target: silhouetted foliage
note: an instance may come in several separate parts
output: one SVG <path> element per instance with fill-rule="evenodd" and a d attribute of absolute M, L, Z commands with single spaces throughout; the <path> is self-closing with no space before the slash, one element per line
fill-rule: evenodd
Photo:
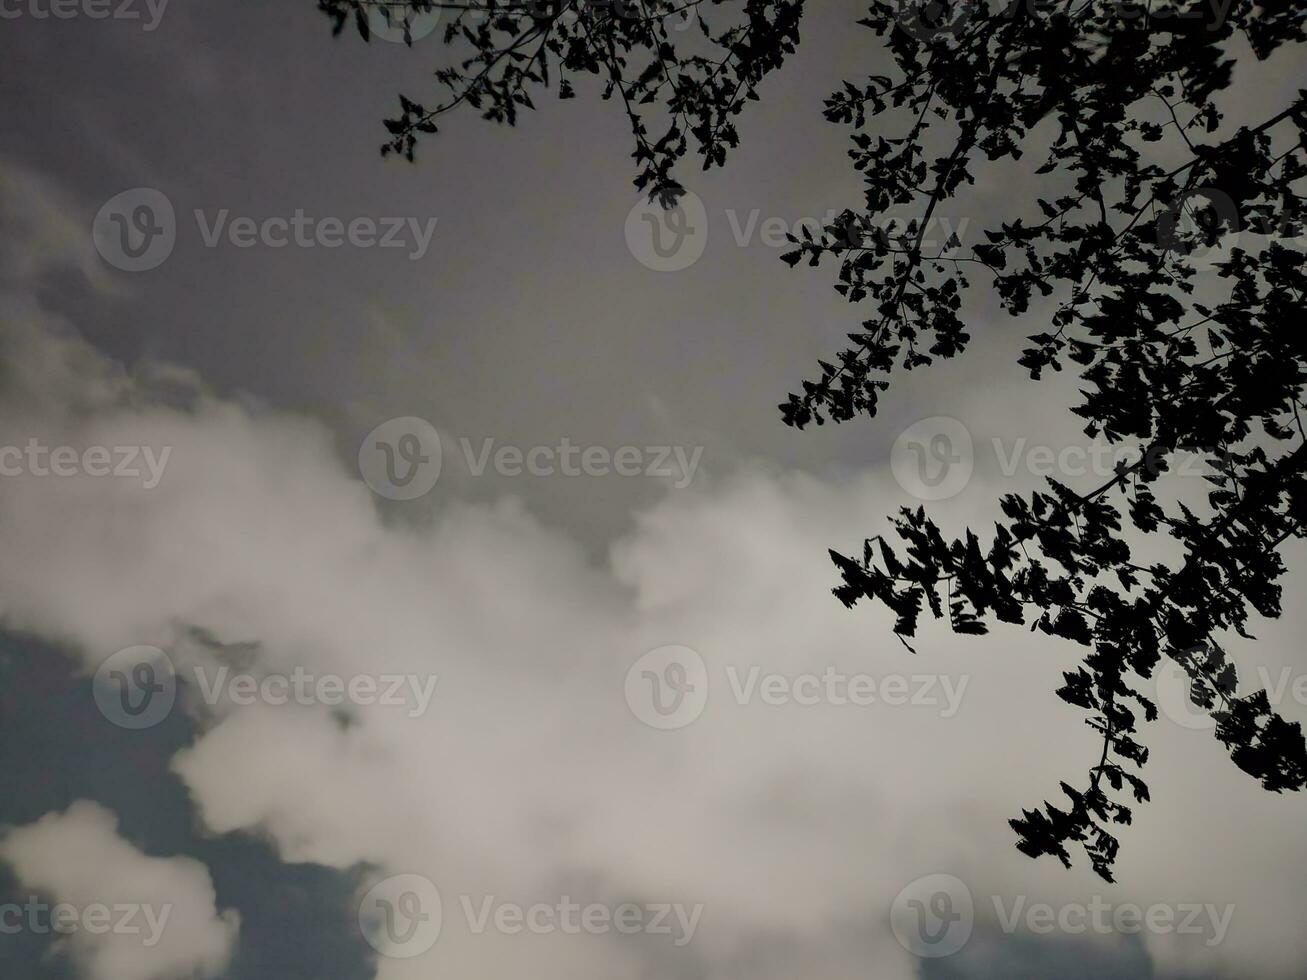
<path fill-rule="evenodd" d="M 970 340 L 963 303 L 968 268 L 986 276 L 1010 314 L 1028 314 L 1036 297 L 1058 304 L 1020 359 L 1033 378 L 1071 366 L 1079 373 L 1085 434 L 1143 451 L 1092 492 L 1078 493 L 1050 478 L 1045 492 L 1006 495 L 992 537 L 947 540 L 921 507 L 894 519 L 898 546 L 874 536 L 855 558 L 831 553 L 844 581 L 834 592 L 846 606 L 867 599 L 892 609 L 900 637 L 914 636 L 923 608 L 964 634 L 985 633 L 989 619 L 1024 625 L 1085 647 L 1082 665 L 1066 674 L 1060 698 L 1087 711 L 1103 746 L 1081 787 L 1062 782 L 1065 805 L 1048 802 L 1012 821 L 1021 852 L 1072 861 L 1069 845 L 1080 844 L 1096 872 L 1109 881 L 1118 843 L 1113 831 L 1149 793 L 1137 771 L 1148 758 L 1136 724 L 1157 718 L 1157 707 L 1141 689 L 1165 656 L 1191 677 L 1193 701 L 1210 709 L 1234 762 L 1270 790 L 1301 789 L 1307 779 L 1307 751 L 1300 726 L 1275 714 L 1264 691 L 1243 695 L 1219 639 L 1230 631 L 1246 638 L 1249 612 L 1275 618 L 1281 612 L 1281 547 L 1307 520 L 1307 435 L 1299 418 L 1307 349 L 1304 253 L 1287 240 L 1301 233 L 1307 93 L 1254 119 L 1227 122 L 1215 101 L 1231 84 L 1235 64 L 1305 40 L 1307 9 L 1292 0 L 1232 0 L 1223 14 L 1212 0 L 995 0 L 873 0 L 862 23 L 888 52 L 893 73 L 847 83 L 825 102 L 826 118 L 851 130 L 851 159 L 865 180 L 864 207 L 847 210 L 819 236 L 796 239 L 786 262 L 837 263 L 837 291 L 871 311 L 845 350 L 780 408 L 793 427 L 872 415 L 894 369 L 918 369 L 962 352 Z M 404 98 L 387 149 L 412 156 L 417 134 L 435 131 L 434 118 L 464 102 L 510 125 L 537 86 L 570 95 L 569 73 L 595 74 L 624 106 L 636 141 L 637 185 L 671 204 L 680 192 L 672 167 L 694 146 L 705 168 L 721 164 L 738 139 L 732 119 L 798 43 L 802 0 L 573 0 L 483 4 L 318 0 L 340 30 L 352 18 L 364 36 L 379 7 L 393 22 L 441 8 L 447 43 L 468 46 L 467 60 L 436 75 L 451 94 L 433 110 Z M 1017 167 L 1032 157 L 1016 212 L 968 250 L 954 237 L 935 253 L 922 248 L 937 208 L 973 184 L 979 161 Z M 1154 491 L 1173 453 L 1214 456 L 1206 516 L 1159 501 Z M 1233 231 L 1252 229 L 1262 244 L 1234 248 L 1212 273 L 1200 277 L 1193 257 Z M 1127 538 L 1169 535 L 1181 556 L 1175 563 L 1138 564 Z M 895 233 L 876 232 L 878 218 L 903 206 L 917 209 L 917 217 Z M 668 22 L 695 8 L 698 35 L 669 31 Z"/>
<path fill-rule="evenodd" d="M 412 44 L 412 27 L 436 18 L 446 44 L 463 48 L 466 54 L 457 64 L 437 70 L 435 79 L 447 95 L 432 107 L 401 95 L 401 115 L 385 122 L 391 136 L 382 153 L 400 153 L 412 160 L 418 136 L 437 132 L 437 118 L 465 104 L 480 112 L 486 120 L 513 125 L 520 110 L 534 108 L 530 90 L 556 84 L 560 98 L 575 97 L 571 77 L 590 74 L 603 82 L 602 98 L 619 100 L 631 124 L 638 170 L 636 186 L 670 206 L 684 190 L 671 173 L 676 162 L 687 154 L 691 138 L 706 168 L 724 163 L 729 149 L 739 145 L 734 119 L 748 100 L 757 100 L 756 85 L 795 49 L 803 0 L 750 0 L 725 3 L 734 17 L 729 25 L 714 27 L 702 10 L 723 5 L 721 0 L 429 0 L 318 0 L 319 7 L 331 17 L 337 34 L 350 22 L 368 40 L 378 18 Z M 661 118 L 654 130 L 647 123 L 651 105 Z"/>

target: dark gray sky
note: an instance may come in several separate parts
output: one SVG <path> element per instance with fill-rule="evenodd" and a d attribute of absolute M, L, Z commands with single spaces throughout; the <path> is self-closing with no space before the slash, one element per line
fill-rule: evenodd
<path fill-rule="evenodd" d="M 947 527 L 992 520 L 998 494 L 1040 484 L 1032 450 L 1081 446 L 1066 378 L 1034 385 L 1014 361 L 1033 325 L 1004 318 L 978 293 L 969 356 L 896 381 L 878 419 L 794 432 L 775 408 L 868 314 L 841 301 L 826 269 L 787 269 L 764 223 L 818 218 L 861 200 L 842 131 L 821 119 L 822 97 L 881 64 L 874 37 L 854 27 L 861 4 L 823 0 L 807 15 L 802 48 L 740 121 L 743 143 L 724 170 L 682 176 L 706 209 L 707 247 L 689 269 L 660 273 L 641 264 L 627 234 L 636 196 L 623 115 L 585 90 L 570 103 L 547 98 L 512 131 L 458 115 L 407 164 L 378 154 L 397 91 L 425 97 L 443 48 L 334 37 L 311 1 L 170 0 L 153 31 L 134 20 L 36 17 L 47 0 L 0 0 L 5 89 L 0 182 L 0 443 L 169 449 L 157 483 L 89 476 L 0 476 L 0 802 L 0 907 L 38 892 L 72 904 L 175 901 L 178 912 L 156 948 L 119 935 L 58 941 L 29 929 L 0 935 L 0 977 L 108 980 L 479 977 L 771 978 L 1302 977 L 1307 802 L 1267 795 L 1240 774 L 1175 691 L 1149 739 L 1154 800 L 1123 833 L 1118 885 L 1017 855 L 1005 822 L 1093 762 L 1093 734 L 1052 693 L 1075 653 L 1016 629 L 969 641 L 927 629 L 914 659 L 893 640 L 881 611 L 841 609 L 825 549 L 853 550 L 899 506 L 918 504 L 901 437 L 960 424 L 969 478 L 932 508 Z M 463 912 L 490 894 L 499 902 L 703 906 L 694 937 L 478 933 Z M 236 671 L 262 678 L 299 670 L 322 676 L 439 678 L 425 710 L 204 702 L 204 683 Z M 218 219 L 292 217 L 436 220 L 426 249 L 206 246 L 205 227 Z M 177 214 L 175 249 L 151 272 L 125 273 L 97 254 L 90 228 L 105 201 L 139 186 L 165 194 Z M 376 954 L 357 922 L 373 885 L 407 873 L 439 884 L 445 925 L 433 949 L 411 959 Z M 142 644 L 165 650 L 181 680 L 174 710 L 146 730 L 124 730 L 103 707 L 107 657 Z M 414 416 L 435 426 L 443 452 L 436 486 L 411 502 L 376 493 L 381 457 L 359 469 L 359 443 L 386 420 Z M 956 955 L 921 960 L 894 936 L 917 880 L 953 874 L 974 898 L 974 934 Z M 1307 720 L 1300 604 L 1231 651 L 1249 675 L 1281 686 L 1280 711 Z M 1013 908 L 1074 909 L 1095 902 L 1230 916 L 1205 931 L 1035 928 Z M 641 475 L 473 472 L 481 448 L 556 451 L 562 441 L 611 453 L 629 446 Z M 881 685 L 874 704 L 771 704 L 748 684 L 752 669 L 794 681 L 831 672 L 908 686 L 909 704 Z M 692 723 L 658 731 L 635 704 L 645 678 L 694 661 L 666 648 L 697 652 L 709 701 Z M 963 238 L 1021 201 L 1021 179 L 994 169 L 942 219 Z M 1240 75 L 1232 109 L 1260 118 L 1301 85 L 1303 59 L 1288 57 Z M 693 470 L 645 475 L 661 448 Z"/>

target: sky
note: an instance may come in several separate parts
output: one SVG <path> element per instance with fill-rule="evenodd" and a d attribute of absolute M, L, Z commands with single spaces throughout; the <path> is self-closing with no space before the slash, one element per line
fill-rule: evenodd
<path fill-rule="evenodd" d="M 1030 381 L 1015 361 L 1029 332 L 977 291 L 968 356 L 896 379 L 878 418 L 796 432 L 775 408 L 864 317 L 832 291 L 829 270 L 788 269 L 775 233 L 861 199 L 843 132 L 821 119 L 821 98 L 884 63 L 853 2 L 825 1 L 806 14 L 802 47 L 740 121 L 742 144 L 722 171 L 688 167 L 690 250 L 661 256 L 635 190 L 624 116 L 591 92 L 542 106 L 511 130 L 460 115 L 409 164 L 378 154 L 397 92 L 427 95 L 441 46 L 336 37 L 310 0 L 128 2 L 119 17 L 47 16 L 48 0 L 0 0 L 4 90 L 0 177 L 0 977 L 22 980 L 413 980 L 420 977 L 648 980 L 1303 977 L 1307 800 L 1266 793 L 1236 768 L 1173 680 L 1159 680 L 1163 716 L 1145 731 L 1153 798 L 1122 831 L 1116 884 L 1016 852 L 1007 820 L 1080 778 L 1097 754 L 1081 712 L 1053 696 L 1077 649 L 1016 627 L 963 638 L 930 624 L 907 652 L 881 609 L 840 607 L 827 549 L 856 553 L 899 507 L 924 503 L 945 529 L 988 526 L 1001 493 L 1037 489 L 1046 475 L 1090 487 L 1112 471 L 1070 416 L 1073 380 Z M 1244 676 L 1266 684 L 1285 717 L 1307 721 L 1306 611 L 1287 597 L 1286 616 L 1229 645 Z M 1237 76 L 1230 108 L 1260 119 L 1301 84 L 1302 58 L 1291 53 Z M 941 218 L 961 239 L 1013 205 L 1014 175 L 992 168 Z M 171 210 L 170 232 L 135 259 L 118 231 Z M 1177 476 L 1176 494 L 1202 497 L 1198 468 Z"/>

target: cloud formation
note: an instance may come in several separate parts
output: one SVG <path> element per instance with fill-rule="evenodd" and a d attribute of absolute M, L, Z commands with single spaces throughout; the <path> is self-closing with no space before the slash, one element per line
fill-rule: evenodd
<path fill-rule="evenodd" d="M 1125 832 L 1118 886 L 1016 855 L 1005 820 L 1093 761 L 1094 737 L 1052 693 L 1076 652 L 1018 630 L 965 640 L 927 628 L 914 658 L 895 642 L 881 612 L 838 608 L 825 548 L 848 546 L 907 499 L 883 465 L 834 481 L 752 464 L 702 479 L 636 516 L 635 527 L 599 562 L 512 497 L 484 505 L 445 500 L 431 519 L 405 521 L 382 509 L 350 466 L 353 455 L 321 421 L 209 392 L 197 376 L 172 366 L 113 364 L 29 299 L 9 296 L 0 330 L 0 446 L 149 447 L 169 458 L 157 484 L 85 473 L 5 476 L 0 508 L 0 614 L 8 625 L 67 643 L 92 673 L 117 650 L 146 643 L 167 651 L 181 678 L 177 708 L 194 713 L 198 738 L 174 760 L 208 832 L 266 835 L 288 862 L 314 861 L 357 876 L 359 901 L 389 875 L 422 875 L 441 892 L 440 939 L 414 958 L 378 957 L 380 980 L 457 976 L 752 978 L 912 978 L 921 966 L 890 930 L 890 903 L 916 877 L 946 871 L 968 884 L 976 905 L 975 951 L 993 949 L 1018 897 L 1026 903 L 1234 906 L 1222 939 L 1154 930 L 1131 936 L 1015 928 L 1025 940 L 1115 952 L 1140 942 L 1161 976 L 1201 970 L 1269 978 L 1295 976 L 1307 945 L 1282 924 L 1303 902 L 1304 800 L 1269 797 L 1236 771 L 1209 735 L 1156 725 L 1149 776 L 1156 799 Z M 430 709 L 224 697 L 207 704 L 201 689 L 225 666 L 261 680 L 298 671 L 341 677 L 438 676 Z M 678 947 L 667 935 L 483 929 L 463 910 L 491 905 L 703 906 L 692 942 Z M 64 840 L 130 865 L 108 815 L 89 806 L 46 818 L 7 852 L 22 875 L 86 897 L 114 880 L 98 858 L 64 868 L 55 861 Z M 707 699 L 695 721 L 667 732 L 642 724 L 625 697 L 628 670 L 647 652 L 670 645 L 692 648 L 705 662 Z M 210 890 L 190 962 L 218 971 L 233 923 L 215 915 Z M 984 523 L 984 487 L 936 509 L 949 521 Z M 829 696 L 830 675 L 865 677 L 866 704 Z M 116 956 L 93 980 L 162 977 Z M 160 885 L 176 901 L 202 891 L 194 869 Z M 961 698 L 945 716 L 944 679 Z"/>
<path fill-rule="evenodd" d="M 148 856 L 117 834 L 117 820 L 112 812 L 92 802 L 80 801 L 63 813 L 50 813 L 33 824 L 7 830 L 0 838 L 0 860 L 10 865 L 23 886 L 37 891 L 18 910 L 8 907 L 4 927 L 26 928 L 58 935 L 54 949 L 67 953 L 83 976 L 93 980 L 185 980 L 217 977 L 226 969 L 238 938 L 239 917 L 235 911 L 216 909 L 214 888 L 206 867 L 186 857 L 161 858 Z"/>

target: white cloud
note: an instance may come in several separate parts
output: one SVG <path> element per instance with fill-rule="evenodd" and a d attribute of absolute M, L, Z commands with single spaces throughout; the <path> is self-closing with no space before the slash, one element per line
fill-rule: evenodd
<path fill-rule="evenodd" d="M 893 896 L 915 876 L 949 870 L 971 883 L 983 929 L 997 927 L 990 894 L 1051 901 L 1235 903 L 1229 935 L 1219 947 L 1145 936 L 1161 973 L 1187 966 L 1278 978 L 1298 969 L 1307 941 L 1283 928 L 1303 900 L 1304 800 L 1269 796 L 1236 771 L 1210 736 L 1154 725 L 1153 801 L 1124 829 L 1118 886 L 1017 855 L 1005 820 L 1086 771 L 1095 747 L 1079 713 L 1052 697 L 1076 650 L 1016 629 L 968 640 L 928 627 L 913 658 L 893 639 L 882 611 L 844 612 L 828 593 L 834 577 L 825 548 L 851 546 L 904 500 L 884 466 L 836 483 L 756 467 L 667 496 L 600 565 L 513 500 L 480 506 L 447 501 L 428 525 L 387 522 L 320 422 L 215 397 L 186 375 L 156 368 L 130 376 L 29 306 L 0 330 L 0 444 L 140 445 L 173 450 L 159 486 L 102 478 L 5 477 L 0 509 L 0 613 L 8 624 L 71 643 L 91 669 L 123 646 L 159 644 L 185 669 L 213 656 L 188 631 L 198 626 L 222 643 L 257 643 L 257 671 L 439 674 L 434 709 L 418 719 L 388 708 L 358 709 L 347 727 L 320 706 L 227 706 L 203 718 L 200 739 L 174 759 L 209 831 L 266 833 L 289 860 L 430 876 L 445 896 L 445 933 L 426 956 L 378 963 L 382 980 L 433 976 L 644 977 L 651 961 L 676 974 L 759 979 L 791 975 L 794 961 L 753 955 L 758 943 L 779 944 L 819 980 L 913 977 L 917 964 L 891 937 L 887 912 Z M 473 935 L 461 918 L 458 895 L 526 903 L 559 899 L 705 904 L 694 943 L 680 951 L 654 937 Z M 947 719 L 928 706 L 736 705 L 726 669 L 775 671 L 968 676 L 962 709 Z M 702 718 L 680 731 L 656 732 L 635 719 L 622 697 L 626 670 L 644 651 L 671 643 L 694 647 L 708 663 L 712 690 Z M 938 509 L 951 520 L 983 523 L 995 487 L 976 481 L 965 496 Z M 108 880 L 87 870 L 88 890 Z"/>
<path fill-rule="evenodd" d="M 54 948 L 65 950 L 88 980 L 187 980 L 219 976 L 228 964 L 238 934 L 239 916 L 233 911 L 218 912 L 209 872 L 200 862 L 184 857 L 159 858 L 147 856 L 118 834 L 116 815 L 97 804 L 80 800 L 63 813 L 49 813 L 33 824 L 8 830 L 0 839 L 0 860 L 10 864 L 24 888 L 36 889 L 44 902 L 67 906 L 63 914 L 42 911 L 33 901 L 23 900 L 21 913 L 11 911 L 5 924 L 60 934 Z"/>

